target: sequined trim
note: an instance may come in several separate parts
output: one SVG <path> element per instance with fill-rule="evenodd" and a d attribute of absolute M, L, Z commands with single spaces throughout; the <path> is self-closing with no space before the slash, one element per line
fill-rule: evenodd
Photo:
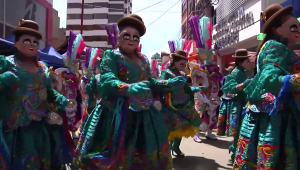
<path fill-rule="evenodd" d="M 299 86 L 300 86 L 300 74 L 293 74 L 295 75 L 291 75 L 290 82 L 291 83 L 294 85 Z"/>
<path fill-rule="evenodd" d="M 125 83 L 122 83 L 118 84 L 118 86 L 119 94 L 124 95 L 126 95 L 128 89 L 130 85 Z"/>
<path fill-rule="evenodd" d="M 245 84 L 241 83 L 237 85 L 236 84 L 236 89 L 240 91 L 244 89 L 244 85 Z"/>
<path fill-rule="evenodd" d="M 237 94 L 230 93 L 225 95 L 224 96 L 223 94 L 222 99 L 226 100 L 230 100 L 237 96 Z"/>

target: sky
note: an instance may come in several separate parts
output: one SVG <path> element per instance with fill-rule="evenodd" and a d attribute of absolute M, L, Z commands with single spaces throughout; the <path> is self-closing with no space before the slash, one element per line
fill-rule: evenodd
<path fill-rule="evenodd" d="M 179 38 L 181 30 L 181 0 L 166 0 L 154 6 L 144 10 L 137 13 L 135 12 L 162 1 L 163 0 L 132 0 L 133 10 L 132 8 L 132 13 L 135 13 L 142 17 L 145 24 L 147 30 L 145 35 L 141 39 L 142 48 L 142 52 L 149 58 L 157 52 L 159 53 L 163 51 L 169 52 L 168 41 L 171 40 L 176 40 Z M 61 21 L 60 26 L 66 28 L 66 16 L 67 0 L 53 0 L 53 6 L 58 12 Z M 176 5 L 160 18 L 159 17 L 166 11 L 174 5 Z"/>

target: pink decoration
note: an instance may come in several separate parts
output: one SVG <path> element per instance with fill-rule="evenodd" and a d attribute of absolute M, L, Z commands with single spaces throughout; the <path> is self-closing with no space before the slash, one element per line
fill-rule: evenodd
<path fill-rule="evenodd" d="M 86 46 L 82 38 L 81 40 L 77 50 L 77 54 L 75 58 L 76 59 L 78 59 L 79 55 L 80 57 L 81 55 L 84 50 Z"/>
<path fill-rule="evenodd" d="M 210 50 L 212 47 L 212 38 L 213 26 L 210 20 L 208 23 L 208 27 L 207 25 L 208 29 L 207 27 L 209 34 L 210 38 L 206 41 L 207 49 L 208 50 Z"/>

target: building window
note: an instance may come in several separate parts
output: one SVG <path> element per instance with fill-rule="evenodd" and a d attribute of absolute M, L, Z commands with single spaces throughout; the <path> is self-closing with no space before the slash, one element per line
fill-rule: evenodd
<path fill-rule="evenodd" d="M 4 32 L 3 27 L 4 26 L 2 22 L 0 22 L 0 37 L 3 38 L 4 38 L 3 35 L 3 30 Z"/>
<path fill-rule="evenodd" d="M 6 25 L 5 26 L 5 38 L 6 38 L 13 34 L 14 27 L 13 27 Z"/>
<path fill-rule="evenodd" d="M 184 0 L 184 2 L 182 4 L 182 13 L 184 13 L 185 9 L 186 11 L 187 5 L 186 0 Z"/>
<path fill-rule="evenodd" d="M 94 8 L 108 8 L 109 6 L 109 4 L 108 3 L 104 3 L 98 2 L 100 3 L 94 3 Z"/>
<path fill-rule="evenodd" d="M 127 8 L 125 8 L 124 11 L 125 14 L 127 14 Z"/>
<path fill-rule="evenodd" d="M 127 0 L 124 0 L 124 3 L 127 3 Z"/>
<path fill-rule="evenodd" d="M 67 19 L 81 19 L 81 14 L 67 14 Z"/>
<path fill-rule="evenodd" d="M 199 1 L 196 6 L 196 14 L 200 16 L 202 16 L 204 14 L 205 10 L 205 8 L 204 1 Z"/>
<path fill-rule="evenodd" d="M 94 15 L 92 14 L 84 14 L 83 17 L 83 19 L 88 19 L 86 20 L 94 19 Z"/>
<path fill-rule="evenodd" d="M 217 18 L 216 17 L 216 10 L 214 10 L 212 18 L 212 21 L 213 25 L 216 25 Z"/>
<path fill-rule="evenodd" d="M 108 23 L 117 23 L 120 19 L 124 17 L 124 15 L 109 15 L 108 18 Z"/>
<path fill-rule="evenodd" d="M 87 31 L 92 30 L 105 30 L 105 29 L 104 25 L 83 25 L 83 30 Z M 81 30 L 81 25 L 67 25 L 66 28 L 66 30 Z"/>
<path fill-rule="evenodd" d="M 107 41 L 108 39 L 108 37 L 106 36 L 85 36 L 83 37 L 84 41 L 90 42 L 93 41 Z"/>
<path fill-rule="evenodd" d="M 193 0 L 191 1 L 189 1 L 189 7 L 188 12 L 189 14 L 194 11 L 195 5 L 195 1 Z"/>
<path fill-rule="evenodd" d="M 94 3 L 84 3 L 84 8 L 88 9 L 91 8 L 89 9 L 94 8 Z"/>
<path fill-rule="evenodd" d="M 186 32 L 186 21 L 182 26 L 182 34 L 183 36 Z"/>
<path fill-rule="evenodd" d="M 101 13 L 97 14 L 94 14 L 94 19 L 108 19 L 108 14 L 106 13 Z"/>
<path fill-rule="evenodd" d="M 109 12 L 123 12 L 124 6 L 124 4 L 109 4 Z"/>
<path fill-rule="evenodd" d="M 67 6 L 67 8 L 82 8 L 82 4 L 80 3 L 68 3 Z"/>

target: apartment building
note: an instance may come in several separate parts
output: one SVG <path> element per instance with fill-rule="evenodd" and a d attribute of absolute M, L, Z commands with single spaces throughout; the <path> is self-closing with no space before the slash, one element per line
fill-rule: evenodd
<path fill-rule="evenodd" d="M 47 45 L 51 45 L 52 42 L 53 26 L 52 20 L 53 16 L 53 9 L 52 5 L 54 0 L 0 0 L 0 38 L 6 38 L 12 35 L 14 29 L 18 23 L 22 19 L 27 19 L 36 21 L 39 25 L 39 31 L 43 34 L 43 38 L 40 42 L 39 48 L 42 49 Z"/>
<path fill-rule="evenodd" d="M 119 21 L 123 17 L 127 15 L 132 13 L 132 0 L 84 0 L 83 19 L 83 25 L 81 25 L 82 0 L 68 0 L 67 11 L 66 36 L 69 36 L 69 30 L 73 30 L 76 34 L 81 32 L 81 26 L 83 31 L 82 35 L 87 46 L 94 47 L 103 48 L 101 49 L 111 48 L 111 47 L 104 25 L 106 24 L 111 25 Z"/>

